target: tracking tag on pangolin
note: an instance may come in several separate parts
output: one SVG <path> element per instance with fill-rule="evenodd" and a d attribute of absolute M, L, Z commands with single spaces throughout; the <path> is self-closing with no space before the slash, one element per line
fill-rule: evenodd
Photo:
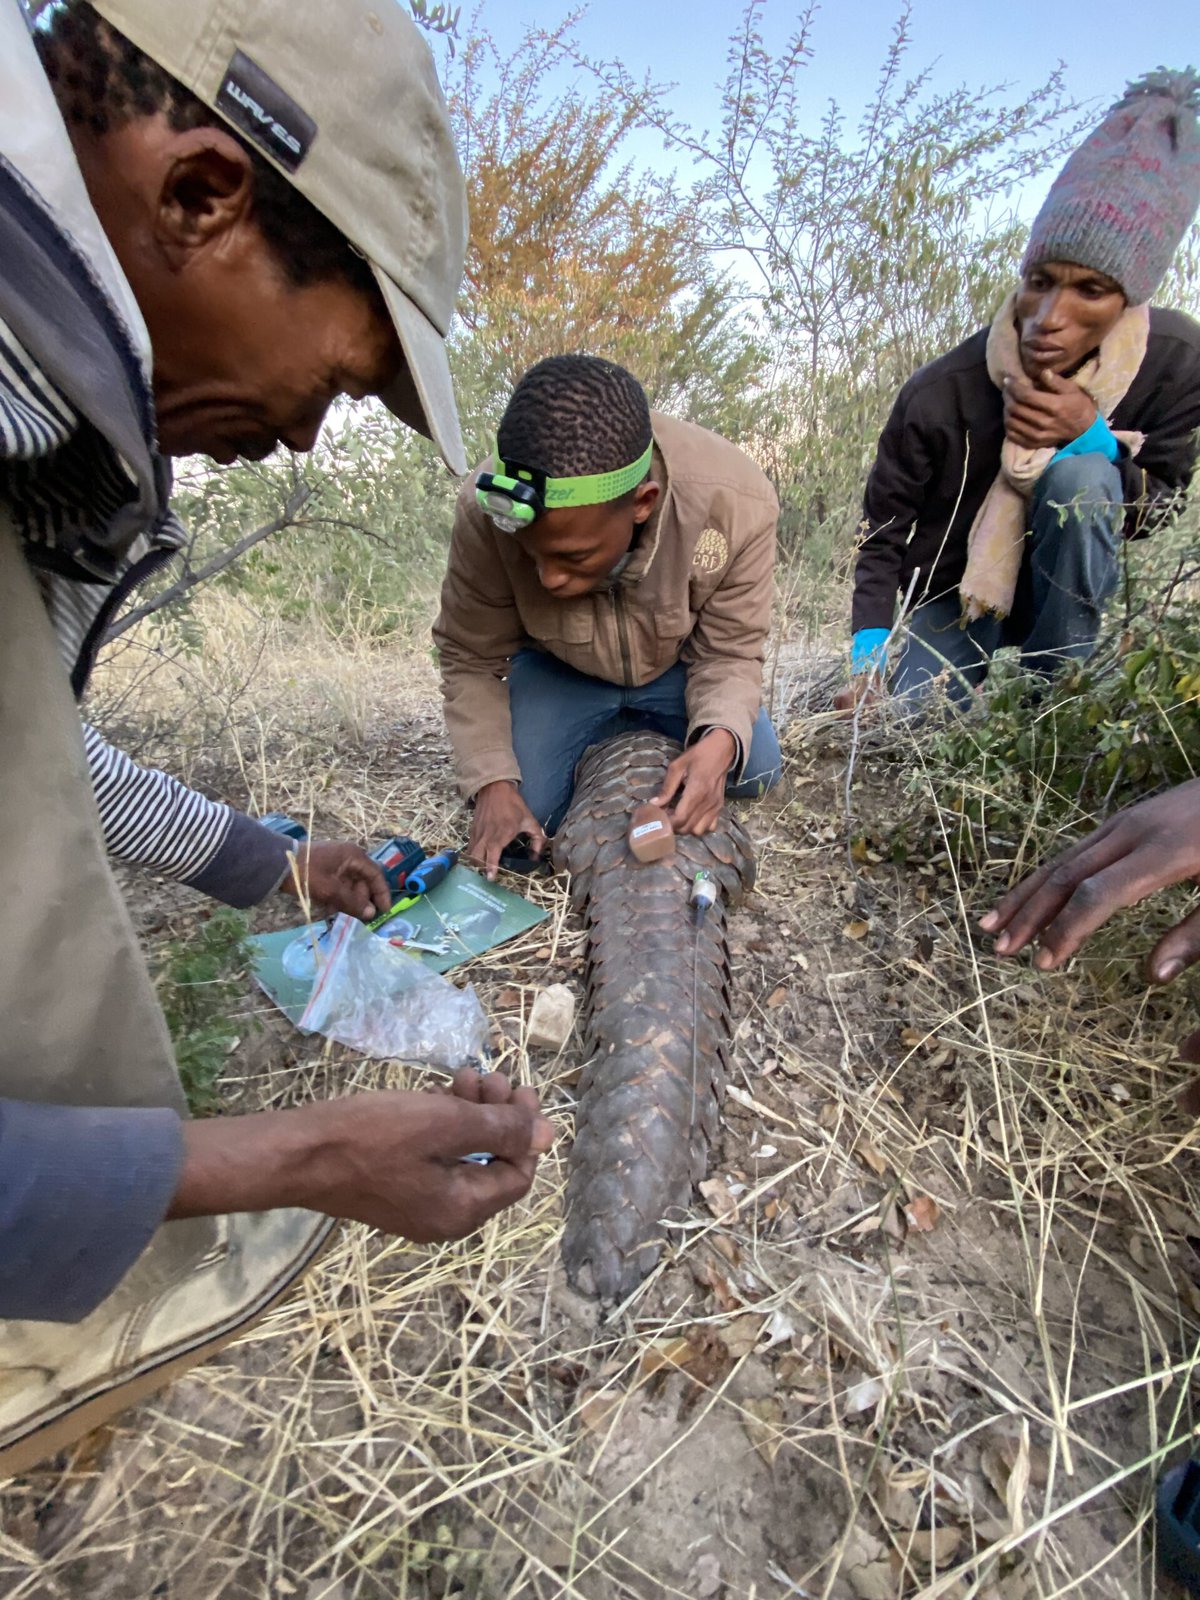
<path fill-rule="evenodd" d="M 669 817 L 663 808 L 649 803 L 637 805 L 632 813 L 627 839 L 629 849 L 637 861 L 646 863 L 665 859 L 673 855 L 675 846 L 673 830 Z"/>

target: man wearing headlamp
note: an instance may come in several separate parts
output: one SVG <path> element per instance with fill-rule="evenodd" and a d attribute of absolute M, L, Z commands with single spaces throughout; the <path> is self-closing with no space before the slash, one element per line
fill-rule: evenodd
<path fill-rule="evenodd" d="M 667 771 L 658 802 L 672 807 L 676 832 L 704 833 L 715 825 L 724 796 L 756 797 L 779 780 L 781 753 L 761 700 L 763 651 L 770 621 L 778 502 L 769 480 L 740 449 L 704 429 L 651 412 L 642 386 L 624 369 L 597 357 L 552 356 L 531 369 L 517 385 L 498 428 L 496 449 L 460 491 L 435 638 L 439 650 L 446 717 L 461 792 L 475 807 L 468 852 L 492 875 L 522 835 L 536 858 L 569 805 L 577 762 L 588 745 L 627 729 L 654 727 L 686 746 Z"/>

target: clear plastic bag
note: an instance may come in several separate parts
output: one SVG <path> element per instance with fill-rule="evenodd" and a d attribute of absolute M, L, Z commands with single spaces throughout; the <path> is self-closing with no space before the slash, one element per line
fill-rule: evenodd
<path fill-rule="evenodd" d="M 483 1058 L 487 1030 L 486 1016 L 472 986 L 462 989 L 426 967 L 420 959 L 370 932 L 363 923 L 341 914 L 318 946 L 316 980 L 298 1026 L 324 1035 L 374 1058 L 398 1058 L 453 1070 L 464 1065 L 478 1065 Z"/>

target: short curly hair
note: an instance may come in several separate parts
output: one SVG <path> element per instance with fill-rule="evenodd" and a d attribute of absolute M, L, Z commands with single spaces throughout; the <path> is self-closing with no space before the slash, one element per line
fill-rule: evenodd
<path fill-rule="evenodd" d="M 527 371 L 515 387 L 497 430 L 497 447 L 503 459 L 554 477 L 584 476 L 617 470 L 637 460 L 650 445 L 652 434 L 649 404 L 640 382 L 624 368 L 602 358 L 580 354 L 547 357 Z"/>
<path fill-rule="evenodd" d="M 293 288 L 338 279 L 369 293 L 377 292 L 372 270 L 335 226 L 233 128 L 103 18 L 84 0 L 63 0 L 41 18 L 32 35 L 65 121 L 102 136 L 141 118 L 163 115 L 176 132 L 203 126 L 219 126 L 248 152 L 253 170 L 253 219 Z"/>

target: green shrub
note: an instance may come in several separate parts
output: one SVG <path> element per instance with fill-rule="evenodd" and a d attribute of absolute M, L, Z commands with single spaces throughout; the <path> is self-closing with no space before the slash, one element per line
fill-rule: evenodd
<path fill-rule="evenodd" d="M 937 793 L 942 817 L 963 853 L 979 864 L 997 854 L 1011 861 L 1013 843 L 1052 844 L 1061 832 L 1075 833 L 1148 795 L 1200 774 L 1200 636 L 1194 578 L 1183 570 L 1190 562 L 1197 521 L 1194 512 L 1161 535 L 1161 543 L 1130 554 L 1122 607 L 1108 622 L 1093 658 L 1064 670 L 1049 684 L 1002 657 L 994 662 L 977 707 L 926 726 L 920 735 L 922 772 L 914 778 L 914 792 Z"/>
<path fill-rule="evenodd" d="M 240 1017 L 234 1025 L 233 1012 L 245 993 L 245 980 L 252 960 L 246 914 L 223 907 L 206 920 L 197 931 L 167 944 L 155 964 L 155 983 L 173 1041 L 178 1069 L 190 1110 L 199 1116 L 218 1110 L 221 1101 L 215 1089 L 230 1052 L 252 1022 Z"/>

